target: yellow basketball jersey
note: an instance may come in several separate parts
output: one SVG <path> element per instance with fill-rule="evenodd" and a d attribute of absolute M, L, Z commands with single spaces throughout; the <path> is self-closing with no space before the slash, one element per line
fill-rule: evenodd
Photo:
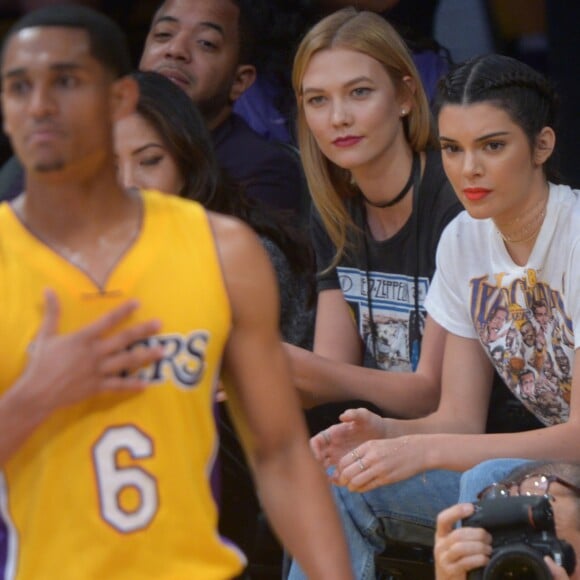
<path fill-rule="evenodd" d="M 34 431 L 0 473 L 0 578 L 23 580 L 225 579 L 237 575 L 244 565 L 244 555 L 217 535 L 217 509 L 210 483 L 217 447 L 212 399 L 231 322 L 230 307 L 206 213 L 198 204 L 153 192 L 143 192 L 144 216 L 139 238 L 115 267 L 103 291 L 82 271 L 62 258 L 27 231 L 7 204 L 0 204 L 0 302 L 2 309 L 0 328 L 0 396 L 26 368 L 27 349 L 34 338 L 43 317 L 43 289 L 54 288 L 61 302 L 60 333 L 69 333 L 87 324 L 131 297 L 139 299 L 140 305 L 127 324 L 153 319 L 162 320 L 162 330 L 150 340 L 163 345 L 165 358 L 141 372 L 149 379 L 149 387 L 138 394 L 104 394 L 58 411 Z"/>

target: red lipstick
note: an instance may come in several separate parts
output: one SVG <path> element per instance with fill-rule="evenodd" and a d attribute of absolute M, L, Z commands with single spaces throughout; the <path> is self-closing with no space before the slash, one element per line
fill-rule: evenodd
<path fill-rule="evenodd" d="M 333 141 L 333 145 L 340 147 L 350 147 L 359 143 L 362 139 L 362 137 L 352 136 L 347 136 L 343 137 L 339 137 Z"/>
<path fill-rule="evenodd" d="M 482 199 L 488 195 L 492 190 L 485 188 L 475 187 L 470 188 L 464 188 L 463 192 L 466 198 L 471 201 L 477 201 Z"/>

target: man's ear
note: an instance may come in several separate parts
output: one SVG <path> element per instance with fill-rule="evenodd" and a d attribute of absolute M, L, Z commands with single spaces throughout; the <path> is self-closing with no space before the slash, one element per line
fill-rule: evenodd
<path fill-rule="evenodd" d="M 535 146 L 533 156 L 534 163 L 539 166 L 543 165 L 549 158 L 552 154 L 554 150 L 556 142 L 556 136 L 554 130 L 550 127 L 546 125 L 539 133 L 536 138 Z"/>
<path fill-rule="evenodd" d="M 256 68 L 252 65 L 244 64 L 238 66 L 234 75 L 232 86 L 231 85 L 229 96 L 232 103 L 236 101 L 255 81 L 257 75 Z"/>
<path fill-rule="evenodd" d="M 111 91 L 111 100 L 112 120 L 116 121 L 135 112 L 139 97 L 139 87 L 136 79 L 130 76 L 124 76 L 114 81 Z"/>

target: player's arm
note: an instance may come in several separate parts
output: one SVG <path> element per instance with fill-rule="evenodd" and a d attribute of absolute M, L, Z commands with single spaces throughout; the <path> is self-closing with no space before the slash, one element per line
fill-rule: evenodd
<path fill-rule="evenodd" d="M 405 418 L 411 418 L 424 415 L 435 410 L 439 401 L 443 354 L 446 335 L 446 331 L 432 319 L 427 317 L 420 360 L 416 372 L 397 373 L 362 367 L 359 361 L 353 360 L 351 365 L 345 358 L 339 359 L 329 355 L 334 352 L 332 348 L 324 349 L 328 354 L 321 356 L 320 350 L 315 346 L 314 353 L 291 345 L 284 345 L 290 356 L 294 383 L 306 407 L 328 402 L 357 399 L 369 401 L 383 410 L 385 414 Z M 344 337 L 348 328 L 329 333 L 328 345 L 333 340 L 337 342 L 337 337 Z M 325 293 L 340 291 L 325 291 Z M 350 322 L 353 328 L 352 318 Z"/>
<path fill-rule="evenodd" d="M 143 381 L 127 373 L 160 358 L 163 354 L 158 347 L 127 350 L 128 346 L 153 334 L 160 328 L 157 320 L 137 324 L 118 331 L 118 325 L 130 317 L 138 306 L 136 302 L 127 302 L 72 334 L 58 334 L 59 306 L 56 294 L 47 290 L 45 298 L 45 315 L 34 342 L 30 347 L 28 363 L 23 373 L 0 398 L 0 468 L 36 428 L 56 410 L 83 400 L 104 390 L 138 390 L 144 387 Z"/>
<path fill-rule="evenodd" d="M 278 328 L 278 300 L 274 274 L 266 254 L 254 234 L 245 226 L 230 218 L 210 215 L 232 309 L 233 325 L 224 356 L 228 403 L 255 475 L 259 496 L 273 527 L 287 548 L 300 563 L 309 578 L 351 578 L 347 547 L 324 473 L 310 451 L 306 429 L 295 390 L 291 387 L 288 361 L 280 340 Z"/>

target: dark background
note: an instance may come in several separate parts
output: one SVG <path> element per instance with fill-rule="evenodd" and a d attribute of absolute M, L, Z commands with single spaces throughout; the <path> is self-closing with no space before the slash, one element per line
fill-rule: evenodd
<path fill-rule="evenodd" d="M 557 151 L 563 181 L 580 188 L 580 50 L 580 3 L 576 0 L 398 0 L 395 6 L 385 14 L 391 22 L 421 36 L 430 36 L 439 40 L 448 48 L 452 57 L 464 58 L 478 53 L 494 51 L 520 58 L 552 79 L 561 98 L 560 126 L 556 127 L 559 140 Z M 26 11 L 52 4 L 78 3 L 92 6 L 108 14 L 119 23 L 127 33 L 136 67 L 150 22 L 160 0 L 64 0 L 0 0 L 0 39 L 14 21 Z M 263 8 L 258 13 L 268 12 L 263 18 L 272 20 L 266 28 L 260 46 L 266 58 L 282 53 L 286 69 L 290 67 L 292 51 L 302 31 L 314 21 L 321 6 L 358 5 L 360 0 L 250 0 Z M 11 152 L 6 138 L 0 133 L 0 165 L 10 156 Z M 482 31 L 489 41 L 477 44 L 471 31 Z M 444 5 L 447 22 L 437 23 L 437 10 Z M 466 6 L 477 6 L 470 15 Z"/>

